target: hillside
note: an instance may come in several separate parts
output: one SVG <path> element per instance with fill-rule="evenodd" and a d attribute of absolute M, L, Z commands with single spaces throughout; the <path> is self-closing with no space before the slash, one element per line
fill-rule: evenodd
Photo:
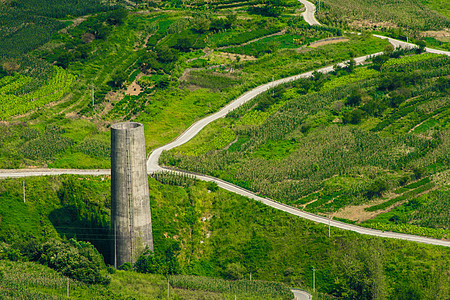
<path fill-rule="evenodd" d="M 160 162 L 167 166 L 212 175 L 303 210 L 357 225 L 449 240 L 449 57 L 423 52 L 425 46 L 448 50 L 448 9 L 439 1 L 321 1 L 316 17 L 324 26 L 309 26 L 302 18 L 303 7 L 297 0 L 263 1 L 218 0 L 208 1 L 150 0 L 122 1 L 78 0 L 52 1 L 2 0 L 0 8 L 0 169 L 70 168 L 75 169 L 108 169 L 110 165 L 110 125 L 124 120 L 144 123 L 147 152 L 174 140 L 194 122 L 213 113 L 251 89 L 275 80 L 336 64 L 331 74 L 313 72 L 313 76 L 275 87 L 206 127 L 191 142 L 163 154 Z M 110 219 L 110 176 L 50 176 L 0 180 L 0 299 L 66 299 L 68 283 L 71 297 L 82 299 L 166 299 L 168 287 L 171 299 L 292 299 L 291 287 L 312 291 L 313 268 L 318 299 L 445 299 L 450 293 L 449 248 L 364 236 L 307 221 L 218 188 L 215 184 L 177 175 L 157 173 L 149 178 L 155 247 L 155 252 L 142 255 L 134 266 L 127 264 L 114 271 Z M 387 41 L 371 36 L 372 32 L 418 43 L 418 50 L 393 49 Z M 353 58 L 384 51 L 369 63 L 356 67 Z M 336 66 L 347 59 L 345 67 Z"/>
<path fill-rule="evenodd" d="M 449 252 L 447 248 L 426 245 L 409 242 L 366 237 L 333 228 L 329 239 L 327 226 L 315 224 L 267 207 L 259 203 L 216 188 L 212 185 L 177 176 L 166 175 L 157 177 L 159 181 L 186 186 L 182 187 L 158 183 L 155 179 L 150 179 L 153 226 L 155 242 L 155 255 L 150 259 L 143 257 L 136 267 L 144 272 L 187 274 L 228 278 L 232 279 L 247 278 L 252 274 L 252 279 L 284 282 L 288 286 L 310 289 L 312 285 L 312 267 L 316 268 L 316 286 L 319 292 L 338 296 L 353 295 L 359 299 L 368 299 L 369 295 L 375 299 L 398 299 L 402 295 L 416 294 L 418 299 L 430 294 L 445 295 L 448 291 Z M 13 249 L 20 249 L 24 236 L 45 240 L 52 235 L 58 239 L 58 235 L 68 238 L 75 236 L 79 239 L 91 241 L 95 244 L 110 240 L 107 230 L 108 224 L 103 225 L 94 221 L 109 217 L 109 198 L 99 196 L 108 194 L 110 182 L 108 178 L 64 176 L 33 178 L 27 179 L 29 193 L 25 204 L 21 195 L 22 185 L 20 179 L 1 180 L 2 190 L 6 187 L 11 191 L 9 206 L 17 213 L 13 215 L 2 213 L 2 240 L 12 244 Z M 108 293 L 117 294 L 115 279 L 117 275 L 111 273 L 111 283 L 106 286 L 97 285 L 92 289 L 106 289 Z M 3 250 L 1 254 L 15 253 L 16 261 L 22 252 Z M 45 192 L 48 198 L 44 201 L 41 197 L 45 186 L 53 187 Z M 129 276 L 119 272 L 123 281 Z M 32 224 L 23 220 L 36 220 Z M 2 200 L 6 192 L 2 192 Z"/>
<path fill-rule="evenodd" d="M 449 102 L 448 93 L 448 57 L 429 54 L 412 55 L 388 61 L 388 56 L 375 58 L 372 67 L 338 69 L 331 75 L 316 74 L 312 79 L 304 79 L 278 87 L 255 99 L 229 114 L 227 118 L 215 122 L 203 130 L 198 137 L 186 144 L 163 154 L 162 159 L 163 163 L 187 170 L 216 176 L 287 204 L 313 212 L 323 213 L 330 216 L 358 221 L 372 220 L 367 223 L 385 229 L 429 235 L 440 238 L 448 236 L 447 207 L 449 165 L 447 147 Z M 394 226 L 399 223 L 414 224 L 439 229 L 426 231 L 414 226 Z M 394 211 L 385 216 L 379 214 L 395 208 Z M 432 212 L 429 207 L 443 207 Z"/>

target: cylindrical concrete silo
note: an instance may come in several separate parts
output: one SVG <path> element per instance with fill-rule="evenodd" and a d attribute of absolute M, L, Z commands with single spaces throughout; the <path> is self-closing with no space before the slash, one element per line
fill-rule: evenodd
<path fill-rule="evenodd" d="M 126 262 L 134 263 L 147 245 L 153 252 L 153 244 L 149 192 L 146 162 L 146 158 L 144 128 L 142 124 L 133 122 L 115 124 L 111 126 L 111 228 L 113 235 L 113 248 L 114 266 L 119 266 Z"/>

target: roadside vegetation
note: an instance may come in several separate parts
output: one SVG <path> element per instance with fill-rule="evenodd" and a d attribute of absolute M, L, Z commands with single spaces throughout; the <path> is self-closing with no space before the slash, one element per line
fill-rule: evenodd
<path fill-rule="evenodd" d="M 25 204 L 22 195 L 22 179 L 1 180 L 2 199 L 9 199 L 7 205 L 15 214 L 1 213 L 2 221 L 0 263 L 2 292 L 23 295 L 38 291 L 43 294 L 64 296 L 67 280 L 63 275 L 69 276 L 74 296 L 81 298 L 85 295 L 97 295 L 108 298 L 137 297 L 144 296 L 137 287 L 143 285 L 153 298 L 164 298 L 167 291 L 167 275 L 171 288 L 170 293 L 184 299 L 201 295 L 234 299 L 235 294 L 244 299 L 257 299 L 262 294 L 272 299 L 287 299 L 288 287 L 312 289 L 312 267 L 316 267 L 316 287 L 319 292 L 344 298 L 367 299 L 396 299 L 413 295 L 418 300 L 430 294 L 445 297 L 448 293 L 449 252 L 447 248 L 402 241 L 374 238 L 332 228 L 329 239 L 327 227 L 276 210 L 259 203 L 217 188 L 214 184 L 196 181 L 187 177 L 160 174 L 149 179 L 155 252 L 142 256 L 134 266 L 125 265 L 120 268 L 146 273 L 140 275 L 130 271 L 115 271 L 101 263 L 93 263 L 103 255 L 108 263 L 112 257 L 106 252 L 93 252 L 88 256 L 101 275 L 97 284 L 87 285 L 93 273 L 84 271 L 90 264 L 82 264 L 80 258 L 74 259 L 72 264 L 57 265 L 57 260 L 46 261 L 51 255 L 31 255 L 43 250 L 56 251 L 60 247 L 67 249 L 77 248 L 79 252 L 69 251 L 70 255 L 82 255 L 83 249 L 95 250 L 88 244 L 109 243 L 108 224 L 98 220 L 109 220 L 109 196 L 110 182 L 109 178 L 69 176 L 26 178 L 27 196 Z M 22 273 L 21 280 L 17 282 L 18 268 L 35 269 L 40 275 L 31 271 Z M 76 274 L 87 276 L 84 280 L 78 279 Z"/>
<path fill-rule="evenodd" d="M 437 0 L 420 1 L 416 0 L 387 1 L 385 0 L 373 2 L 368 0 L 360 1 L 351 0 L 343 2 L 335 0 L 329 0 L 317 1 L 312 1 L 318 7 L 316 17 L 320 22 L 326 25 L 345 29 L 374 31 L 397 39 L 414 41 L 419 43 L 424 42 L 430 47 L 440 48 L 449 51 L 450 47 L 448 34 L 441 34 L 446 32 L 450 26 L 450 12 L 448 6 L 441 1 Z"/>
<path fill-rule="evenodd" d="M 355 68 L 350 64 L 344 68 L 336 67 L 333 73 L 325 75 L 318 73 L 309 79 L 303 79 L 274 88 L 232 112 L 223 120 L 219 120 L 210 125 L 191 141 L 162 155 L 161 159 L 166 165 L 218 177 L 279 201 L 313 212 L 345 219 L 349 207 L 364 207 L 359 214 L 348 218 L 354 221 L 364 221 L 400 205 L 407 206 L 416 201 L 415 208 L 425 204 L 426 194 L 446 194 L 448 187 L 448 161 L 447 148 L 449 100 L 448 95 L 448 73 L 449 59 L 445 56 L 410 53 L 403 57 L 389 60 L 389 56 L 399 56 L 398 50 L 373 59 L 373 64 L 367 67 Z M 423 229 L 412 226 L 401 228 L 402 223 L 414 225 L 414 214 L 404 218 L 394 217 L 384 225 L 391 230 L 426 235 L 439 238 L 448 237 L 448 223 L 445 208 L 434 219 L 442 222 L 427 222 L 429 229 Z M 440 205 L 448 205 L 448 200 Z"/>
<path fill-rule="evenodd" d="M 169 142 L 197 120 L 216 111 L 246 91 L 266 82 L 349 60 L 346 66 L 326 75 L 315 72 L 313 77 L 276 87 L 208 126 L 188 144 L 163 154 L 162 162 L 169 166 L 211 174 L 287 204 L 362 226 L 445 239 L 449 239 L 449 62 L 448 57 L 421 53 L 426 45 L 448 50 L 448 40 L 442 36 L 449 24 L 448 9 L 435 0 L 398 2 L 385 11 L 383 3 L 322 1 L 318 18 L 325 26 L 308 26 L 301 16 L 302 5 L 293 0 L 239 1 L 130 1 L 68 0 L 61 2 L 46 0 L 0 0 L 0 168 L 110 168 L 110 124 L 123 121 L 136 121 L 144 123 L 148 151 Z M 110 222 L 110 177 L 56 176 L 0 180 L 0 299 L 66 299 L 69 284 L 70 297 L 84 299 L 165 299 L 168 289 L 171 299 L 292 299 L 290 287 L 312 290 L 312 267 L 316 268 L 316 286 L 319 299 L 426 299 L 431 295 L 444 300 L 450 292 L 449 249 L 402 241 L 379 239 L 334 229 L 328 239 L 328 228 L 284 213 L 188 177 L 157 173 L 149 178 L 155 252 L 143 254 L 134 265 L 126 264 L 115 270 L 112 266 Z M 416 42 L 421 46 L 415 53 L 392 49 L 387 41 L 371 37 L 370 31 Z M 352 58 L 385 50 L 370 66 L 356 67 Z M 361 36 L 348 32 L 363 29 Z"/>

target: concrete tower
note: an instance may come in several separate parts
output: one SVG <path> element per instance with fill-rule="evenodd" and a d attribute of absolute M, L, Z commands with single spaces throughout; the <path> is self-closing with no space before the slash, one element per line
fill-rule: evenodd
<path fill-rule="evenodd" d="M 111 126 L 111 228 L 114 238 L 112 251 L 114 259 L 114 266 L 119 266 L 126 262 L 134 263 L 147 245 L 153 252 L 153 242 L 148 181 L 146 163 L 146 158 L 144 128 L 142 124 L 133 122 L 115 124 Z"/>

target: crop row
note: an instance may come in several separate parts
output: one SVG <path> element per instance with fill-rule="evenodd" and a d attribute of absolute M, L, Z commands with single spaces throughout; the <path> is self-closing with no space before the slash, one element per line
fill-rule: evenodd
<path fill-rule="evenodd" d="M 377 205 L 372 206 L 365 208 L 366 211 L 370 211 L 371 212 L 379 210 L 385 209 L 401 201 L 407 200 L 411 200 L 412 199 L 419 194 L 427 191 L 433 188 L 436 185 L 432 182 L 430 182 L 413 190 L 408 192 L 406 192 L 402 195 Z"/>
<path fill-rule="evenodd" d="M 275 282 L 255 281 L 242 280 L 232 281 L 216 278 L 201 277 L 197 276 L 175 275 L 177 276 L 169 276 L 170 282 L 173 287 L 196 290 L 242 294 L 247 294 L 271 296 L 275 299 L 292 299 L 292 292 L 282 283 Z"/>
<path fill-rule="evenodd" d="M 34 109 L 39 108 L 49 103 L 60 100 L 65 94 L 69 92 L 70 88 L 75 77 L 62 69 L 55 67 L 56 71 L 54 76 L 50 80 L 49 82 L 37 90 L 22 96 L 17 96 L 12 94 L 0 93 L 0 118 L 5 119 L 11 116 L 30 111 Z M 15 90 L 20 86 L 14 86 Z M 3 88 L 8 88 L 8 85 Z M 14 90 L 11 89 L 10 92 Z M 14 85 L 13 81 L 12 85 Z"/>

